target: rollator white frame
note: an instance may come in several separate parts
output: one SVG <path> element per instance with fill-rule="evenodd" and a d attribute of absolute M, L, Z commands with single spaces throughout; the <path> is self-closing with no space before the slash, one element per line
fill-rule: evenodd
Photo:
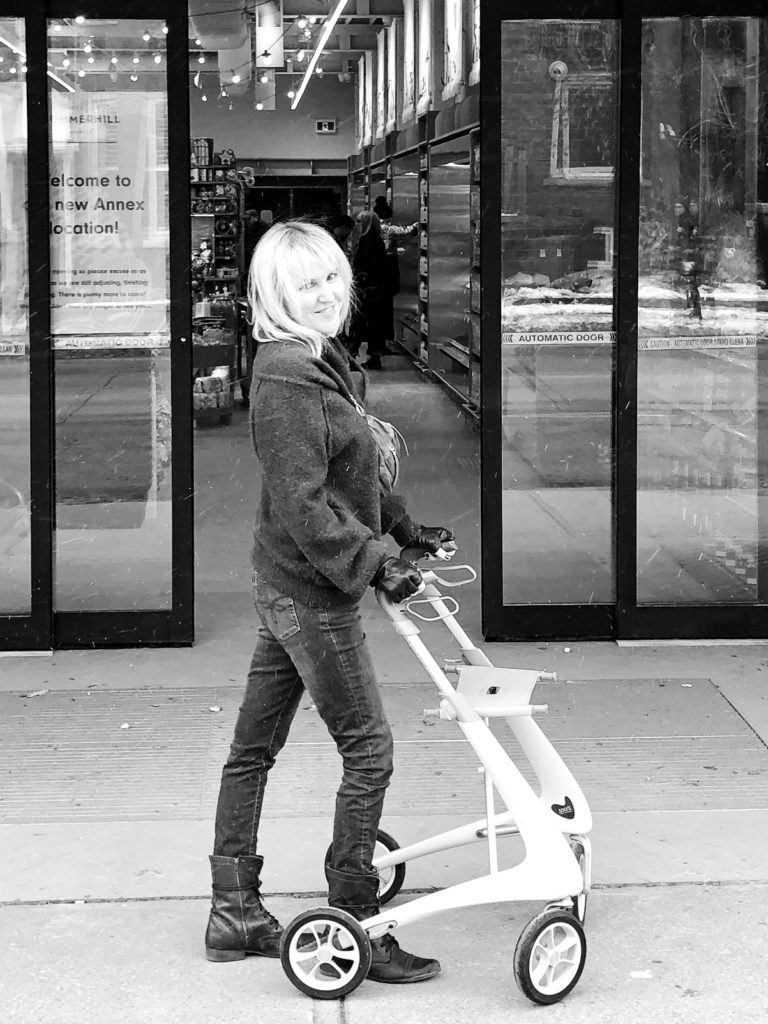
<path fill-rule="evenodd" d="M 377 847 L 388 851 L 372 859 L 382 878 L 381 905 L 397 894 L 396 867 L 419 857 L 486 839 L 488 848 L 489 873 L 397 905 L 385 905 L 381 912 L 360 922 L 340 908 L 311 909 L 295 917 L 283 934 L 280 957 L 289 979 L 303 992 L 315 998 L 340 998 L 352 991 L 367 977 L 372 955 L 370 940 L 441 911 L 499 902 L 545 900 L 548 906 L 523 928 L 513 955 L 515 979 L 526 996 L 538 1003 L 553 1003 L 569 993 L 580 977 L 586 955 L 586 940 L 582 927 L 591 880 L 591 813 L 580 787 L 532 716 L 548 706 L 530 704 L 535 685 L 556 682 L 554 674 L 538 671 L 496 668 L 460 627 L 454 615 L 459 603 L 441 593 L 436 584 L 451 588 L 471 582 L 477 575 L 470 566 L 442 566 L 439 571 L 422 569 L 425 584 L 420 596 L 397 606 L 379 591 L 377 600 L 399 634 L 403 636 L 438 688 L 441 705 L 424 713 L 456 722 L 478 756 L 485 783 L 485 817 L 405 847 L 390 849 L 392 841 L 381 832 Z M 444 622 L 461 649 L 462 659 L 442 669 L 428 650 L 412 617 Z M 491 718 L 505 717 L 535 773 L 539 789 L 537 794 L 489 728 Z M 497 839 L 518 834 L 524 845 L 524 858 L 512 867 L 499 869 Z M 434 616 L 424 616 L 414 607 L 424 601 L 434 609 Z M 466 578 L 449 580 L 442 574 L 466 570 Z M 507 808 L 497 813 L 493 801 L 497 791 Z M 457 675 L 456 687 L 448 678 L 448 671 Z M 451 557 L 447 550 L 437 554 L 445 560 Z"/>
<path fill-rule="evenodd" d="M 378 601 L 399 634 L 403 636 L 436 685 L 441 696 L 440 708 L 425 713 L 456 721 L 479 758 L 485 778 L 486 817 L 375 858 L 373 864 L 380 871 L 432 853 L 487 839 L 489 871 L 486 875 L 414 899 L 360 922 L 371 938 L 441 911 L 496 902 L 546 900 L 550 906 L 573 907 L 577 898 L 588 893 L 591 882 L 591 847 L 587 834 L 593 826 L 588 802 L 573 776 L 533 718 L 534 713 L 548 710 L 546 705 L 531 705 L 530 700 L 535 684 L 557 682 L 554 674 L 533 670 L 496 668 L 462 629 L 435 583 L 450 587 L 469 583 L 477 576 L 471 566 L 443 566 L 439 571 L 421 570 L 426 585 L 418 601 L 427 601 L 436 611 L 435 619 L 443 621 L 460 647 L 465 664 L 450 667 L 459 676 L 455 688 L 422 640 L 419 628 L 406 613 L 416 614 L 413 599 L 400 607 L 379 592 Z M 489 728 L 490 718 L 505 717 L 537 777 L 540 791 L 537 795 Z M 525 846 L 525 858 L 514 866 L 499 871 L 497 837 L 519 834 Z M 472 576 L 459 582 L 444 579 L 443 572 L 468 569 Z M 580 867 L 566 837 L 580 842 L 585 853 Z M 494 791 L 498 792 L 508 810 L 497 814 L 494 805 Z"/>

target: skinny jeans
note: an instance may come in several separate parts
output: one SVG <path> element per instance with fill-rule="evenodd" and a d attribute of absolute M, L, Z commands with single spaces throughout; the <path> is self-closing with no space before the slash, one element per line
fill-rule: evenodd
<path fill-rule="evenodd" d="M 385 793 L 393 769 L 393 743 L 363 630 L 357 601 L 329 609 L 310 607 L 278 591 L 254 571 L 252 587 L 254 605 L 259 622 L 256 644 L 228 758 L 224 766 L 216 816 L 214 854 L 235 857 L 256 854 L 259 822 L 268 774 L 285 742 L 305 688 L 335 743 L 342 759 L 342 778 L 336 797 L 332 851 L 326 866 L 331 904 L 374 913 L 378 878 L 372 859 Z"/>

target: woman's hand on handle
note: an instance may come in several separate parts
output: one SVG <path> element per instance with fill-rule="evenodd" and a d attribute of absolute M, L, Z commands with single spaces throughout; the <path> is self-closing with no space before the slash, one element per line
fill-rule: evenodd
<path fill-rule="evenodd" d="M 409 542 L 407 546 L 409 550 L 416 550 L 429 555 L 433 555 L 446 560 L 451 559 L 457 550 L 453 532 L 448 528 L 440 526 L 428 526 L 420 525 L 417 534 Z"/>
<path fill-rule="evenodd" d="M 424 588 L 424 583 L 422 575 L 418 567 L 412 562 L 406 559 L 397 557 L 389 557 L 382 563 L 372 581 L 372 585 L 378 590 L 382 592 L 394 603 L 399 603 L 421 592 Z"/>

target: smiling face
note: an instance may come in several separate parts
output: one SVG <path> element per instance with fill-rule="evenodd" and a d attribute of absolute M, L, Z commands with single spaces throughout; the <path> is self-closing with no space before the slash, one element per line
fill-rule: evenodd
<path fill-rule="evenodd" d="M 310 259 L 295 276 L 292 282 L 293 315 L 298 323 L 327 337 L 335 337 L 341 326 L 346 286 L 336 267 Z"/>

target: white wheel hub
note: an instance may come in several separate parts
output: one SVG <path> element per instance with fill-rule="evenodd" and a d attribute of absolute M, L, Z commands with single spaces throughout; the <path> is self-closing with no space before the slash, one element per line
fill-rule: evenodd
<path fill-rule="evenodd" d="M 539 991 L 547 995 L 554 995 L 566 988 L 578 970 L 581 962 L 581 940 L 576 930 L 564 922 L 554 922 L 543 929 L 534 943 L 530 956 L 530 973 L 532 982 Z"/>

